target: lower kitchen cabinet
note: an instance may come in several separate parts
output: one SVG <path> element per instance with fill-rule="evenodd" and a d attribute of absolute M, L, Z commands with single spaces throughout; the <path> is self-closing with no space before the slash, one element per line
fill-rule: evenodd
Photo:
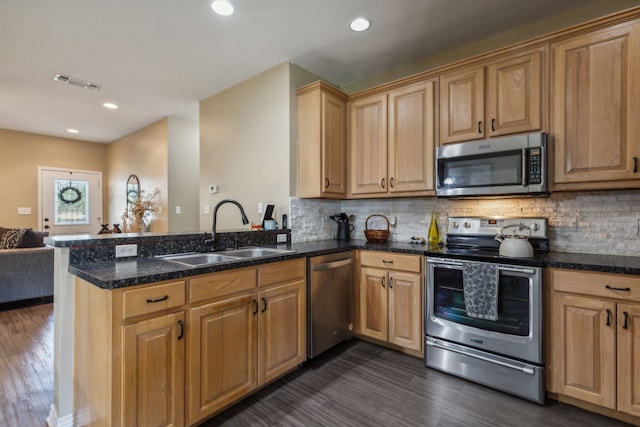
<path fill-rule="evenodd" d="M 153 285 L 111 290 L 102 289 L 80 279 L 76 279 L 75 292 L 75 347 L 74 352 L 75 426 L 170 426 L 175 427 L 184 425 L 185 313 L 185 281 L 166 282 Z"/>
<path fill-rule="evenodd" d="M 640 279 L 632 276 L 554 269 L 548 269 L 548 278 L 551 291 L 550 300 L 551 312 L 549 329 L 548 387 L 551 392 L 638 417 L 640 412 Z"/>
<path fill-rule="evenodd" d="M 306 259 L 298 259 L 197 277 L 189 281 L 191 307 L 189 313 L 190 336 L 188 350 L 188 377 L 189 425 L 199 422 L 219 412 L 261 386 L 294 369 L 306 359 Z"/>
<path fill-rule="evenodd" d="M 422 353 L 423 349 L 423 303 L 422 256 L 392 254 L 388 252 L 360 251 L 360 260 L 358 294 L 358 319 L 357 332 L 362 335 Z"/>
<path fill-rule="evenodd" d="M 175 427 L 200 423 L 267 383 L 298 367 L 306 358 L 306 258 L 302 258 L 192 277 L 187 281 L 181 280 L 107 290 L 77 278 L 75 290 L 74 409 L 76 426 L 124 427 L 134 426 Z"/>

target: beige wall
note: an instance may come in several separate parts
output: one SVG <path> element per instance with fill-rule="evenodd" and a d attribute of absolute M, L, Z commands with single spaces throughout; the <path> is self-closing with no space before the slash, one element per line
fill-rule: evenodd
<path fill-rule="evenodd" d="M 213 208 L 220 201 L 227 198 L 236 200 L 243 205 L 250 221 L 259 222 L 263 216 L 257 212 L 257 203 L 274 204 L 279 223 L 282 213 L 288 214 L 288 205 L 290 174 L 290 146 L 292 136 L 289 129 L 291 119 L 290 98 L 290 63 L 284 63 L 220 93 L 200 101 L 200 230 L 207 231 L 211 229 Z M 217 230 L 246 229 L 240 220 L 240 214 L 235 206 L 225 205 L 219 210 Z M 219 193 L 209 195 L 208 188 L 209 184 L 219 184 Z M 207 206 L 211 209 L 209 214 L 202 213 Z"/>
<path fill-rule="evenodd" d="M 106 145 L 102 144 L 0 129 L 0 192 L 2 199 L 0 206 L 0 227 L 19 227 L 41 229 L 38 219 L 38 166 L 97 171 L 103 173 L 103 179 L 106 183 Z M 31 215 L 17 215 L 18 207 L 31 207 Z M 108 199 L 103 193 L 103 211 L 107 213 L 108 205 Z"/>
<path fill-rule="evenodd" d="M 198 122 L 184 119 L 168 118 L 168 215 L 168 232 L 190 232 L 199 230 L 199 129 Z M 177 213 L 176 207 L 179 207 L 181 213 Z"/>
<path fill-rule="evenodd" d="M 134 174 L 138 176 L 141 188 L 146 194 L 158 187 L 160 193 L 154 201 L 154 212 L 149 231 L 156 232 L 168 232 L 167 210 L 168 190 L 168 131 L 167 119 L 165 118 L 110 143 L 107 147 L 107 158 L 106 167 L 109 172 L 107 184 L 105 188 L 110 202 L 108 214 L 109 223 L 122 223 L 121 217 L 126 208 L 126 182 L 130 174 Z"/>
<path fill-rule="evenodd" d="M 386 72 L 380 74 L 340 88 L 349 94 L 405 77 L 459 61 L 484 53 L 554 32 L 604 16 L 640 5 L 640 0 L 598 0 L 585 6 L 577 8 L 541 21 L 536 21 L 507 32 L 471 43 L 456 49 L 437 53 L 424 60 L 406 64 L 399 64 Z"/>

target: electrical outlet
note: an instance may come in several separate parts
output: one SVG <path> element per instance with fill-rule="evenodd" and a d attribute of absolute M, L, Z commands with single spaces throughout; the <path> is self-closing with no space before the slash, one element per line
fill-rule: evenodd
<path fill-rule="evenodd" d="M 257 211 L 259 214 L 263 213 L 264 209 L 264 205 L 263 202 L 259 202 L 257 207 Z"/>
<path fill-rule="evenodd" d="M 175 209 L 175 213 L 179 215 L 180 213 L 181 215 L 181 208 L 180 206 L 176 206 Z"/>
<path fill-rule="evenodd" d="M 286 243 L 287 241 L 287 234 L 277 234 L 277 243 Z"/>
<path fill-rule="evenodd" d="M 125 245 L 116 245 L 115 248 L 115 256 L 116 258 L 137 256 L 137 244 L 127 244 Z"/>
<path fill-rule="evenodd" d="M 31 208 L 29 207 L 18 207 L 18 214 L 21 215 L 30 215 L 31 213 Z"/>
<path fill-rule="evenodd" d="M 214 184 L 210 185 L 209 186 L 209 193 L 212 194 L 218 193 L 219 189 L 218 185 Z"/>

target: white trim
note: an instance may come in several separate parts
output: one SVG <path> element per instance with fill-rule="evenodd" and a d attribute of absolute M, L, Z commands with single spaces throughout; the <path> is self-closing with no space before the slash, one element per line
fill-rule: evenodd
<path fill-rule="evenodd" d="M 46 419 L 46 423 L 48 427 L 73 427 L 73 414 L 67 414 L 66 416 L 59 418 L 58 417 L 55 404 L 52 404 L 49 415 Z"/>

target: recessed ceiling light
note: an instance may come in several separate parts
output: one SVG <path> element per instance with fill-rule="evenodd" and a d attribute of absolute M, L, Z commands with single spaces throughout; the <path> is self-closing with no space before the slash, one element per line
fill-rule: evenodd
<path fill-rule="evenodd" d="M 79 133 L 79 130 L 71 128 L 70 128 L 66 130 L 68 131 L 67 132 L 75 134 Z"/>
<path fill-rule="evenodd" d="M 229 1 L 225 0 L 215 0 L 210 4 L 215 13 L 224 16 L 228 16 L 234 14 L 234 9 L 232 5 Z"/>
<path fill-rule="evenodd" d="M 103 106 L 108 109 L 116 109 L 120 108 L 114 103 L 109 102 L 105 102 L 104 104 L 103 102 Z"/>
<path fill-rule="evenodd" d="M 363 18 L 356 18 L 350 22 L 350 26 L 351 30 L 358 32 L 364 31 L 368 29 L 370 27 L 370 23 L 367 19 Z"/>

